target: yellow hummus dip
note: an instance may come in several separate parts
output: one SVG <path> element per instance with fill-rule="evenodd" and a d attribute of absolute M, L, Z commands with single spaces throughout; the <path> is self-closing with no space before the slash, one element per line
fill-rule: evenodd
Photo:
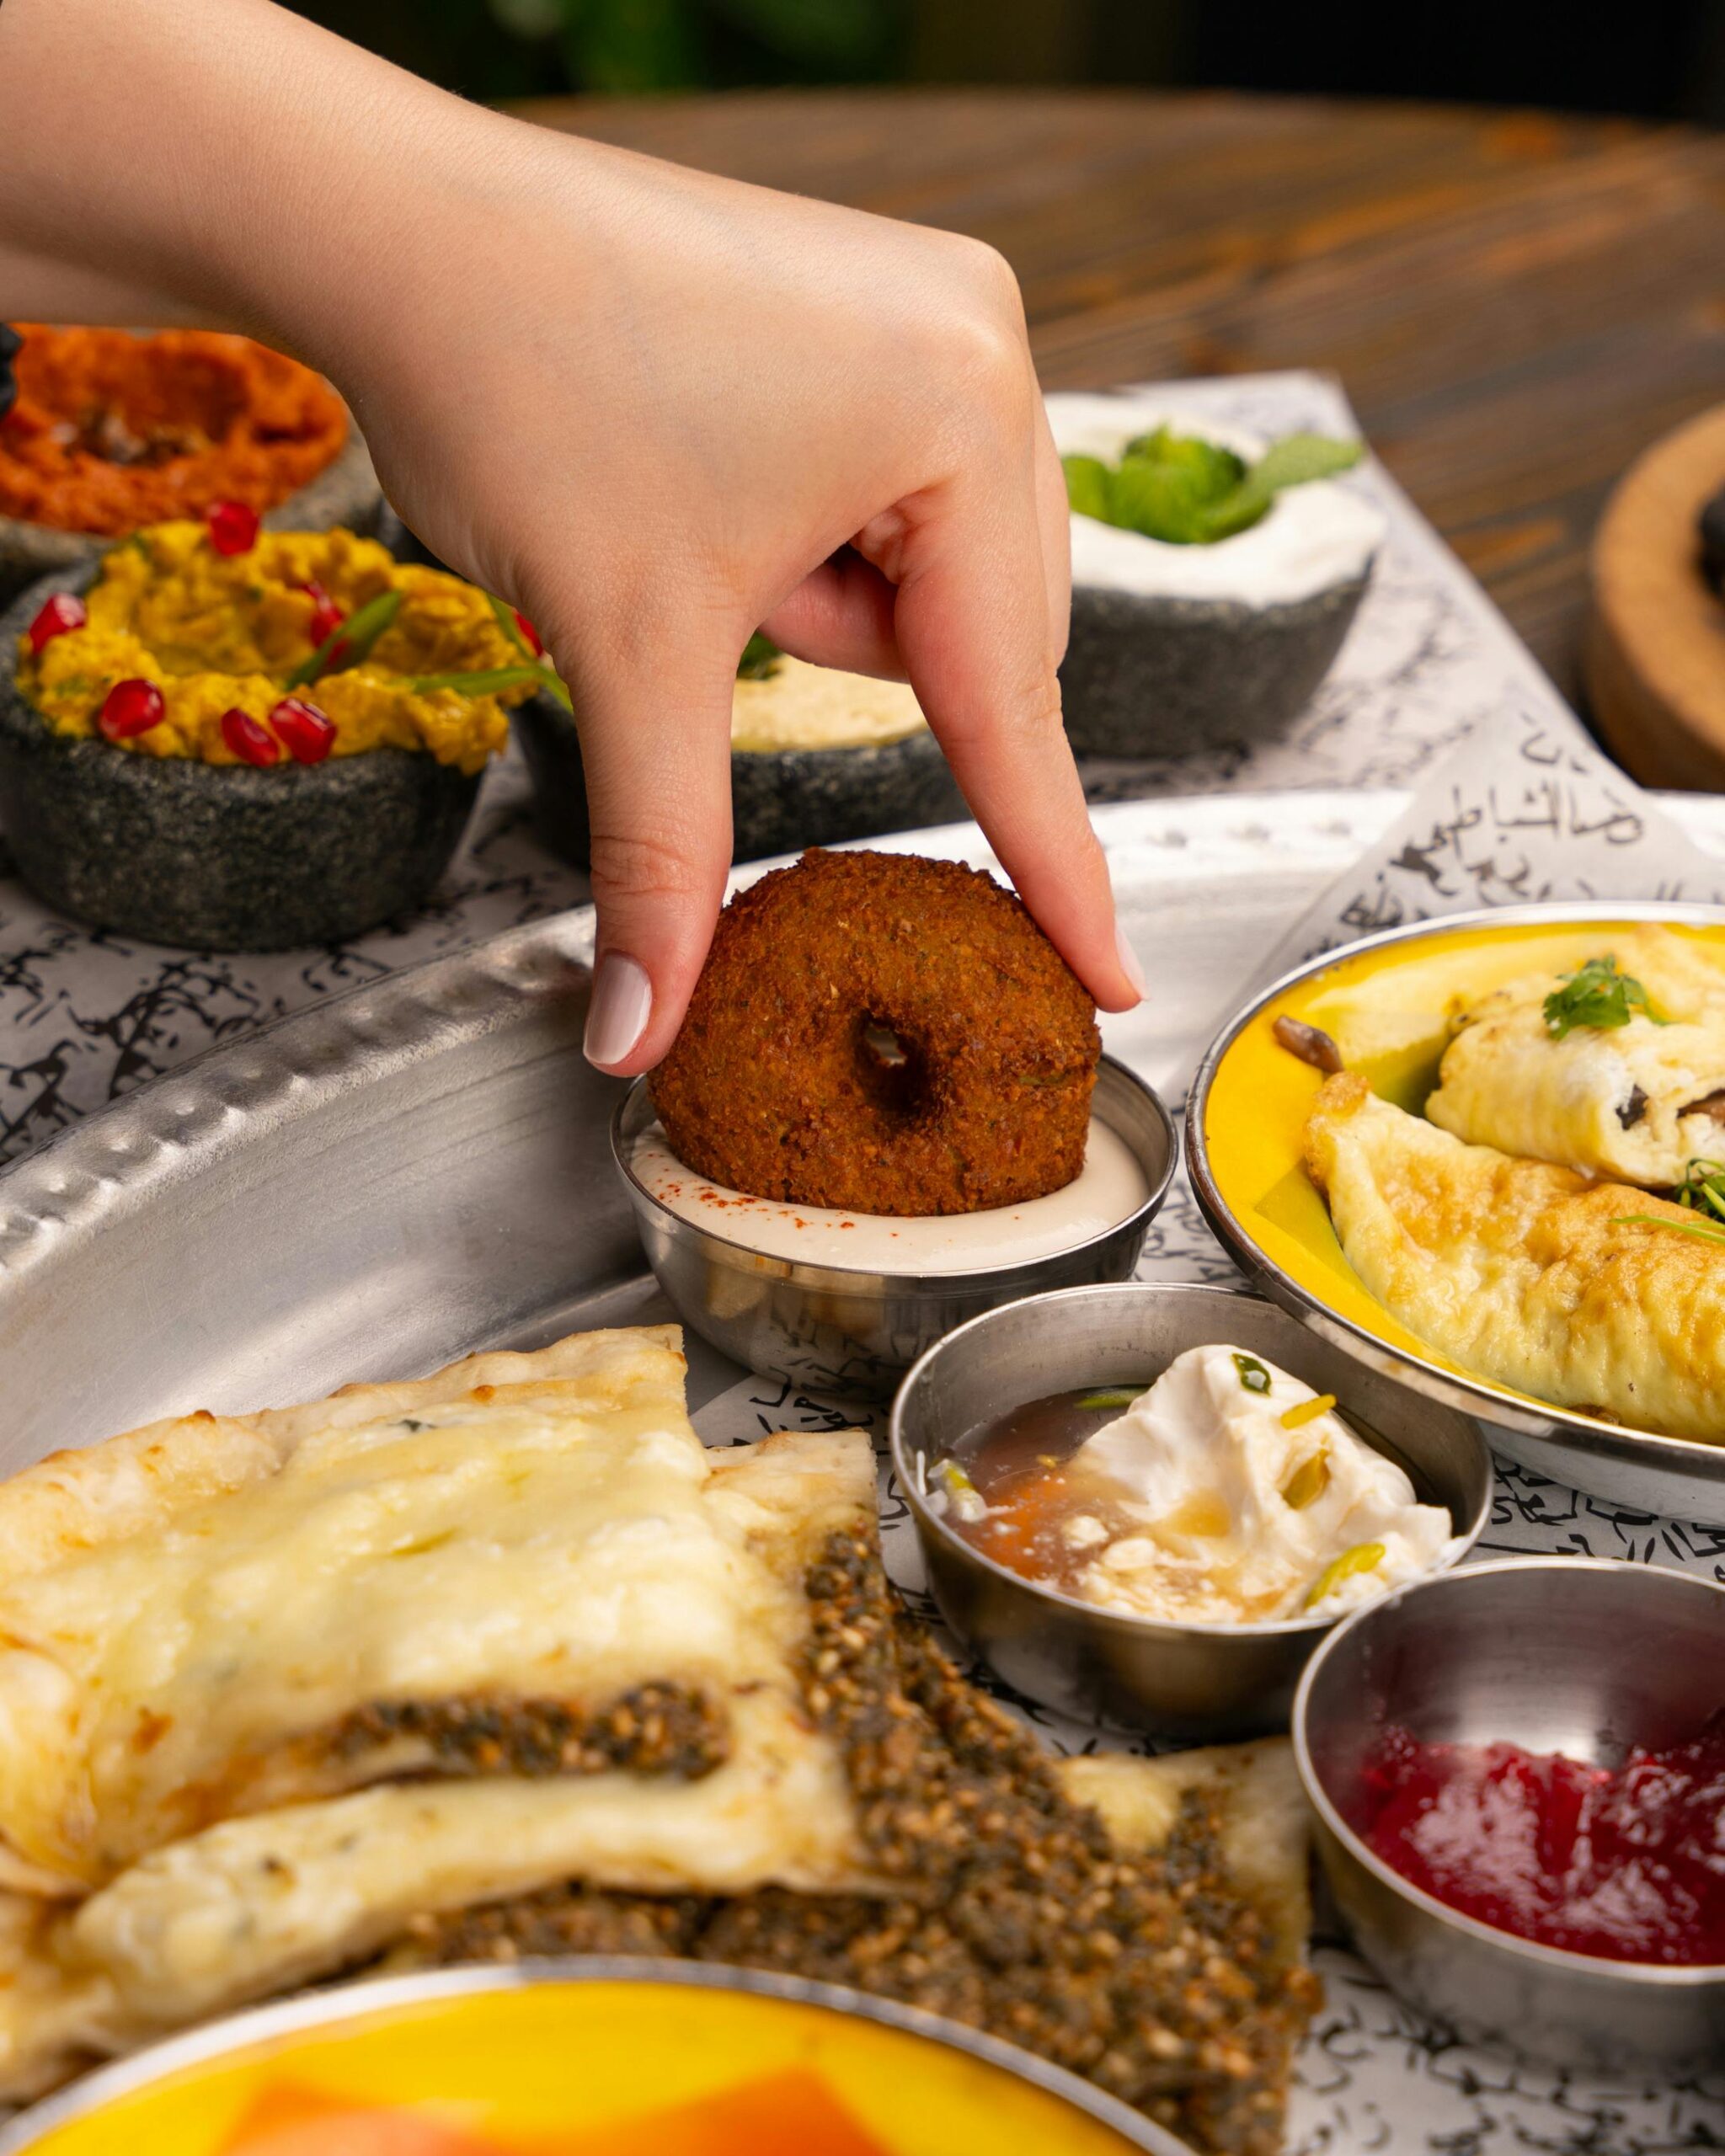
<path fill-rule="evenodd" d="M 450 686 L 414 687 L 414 677 L 488 672 L 521 665 L 524 652 L 505 635 L 485 593 L 441 570 L 397 562 L 382 545 L 341 529 L 314 533 L 262 531 L 248 552 L 223 556 L 211 543 L 205 524 L 186 520 L 150 526 L 109 551 L 86 599 L 87 625 L 52 638 L 35 656 L 21 639 L 18 681 L 53 731 L 74 737 L 93 736 L 107 692 L 120 680 L 140 677 L 161 689 L 166 713 L 159 723 L 113 744 L 129 753 L 231 766 L 239 760 L 222 736 L 222 715 L 236 708 L 262 722 L 286 692 L 307 699 L 335 725 L 334 756 L 389 746 L 424 750 L 472 774 L 507 744 L 506 707 L 529 694 L 531 685 L 479 695 Z M 403 595 L 397 616 L 360 662 L 287 691 L 286 678 L 316 650 L 311 631 L 319 598 L 305 586 L 314 585 L 346 616 L 391 589 Z"/>
<path fill-rule="evenodd" d="M 736 680 L 730 743 L 734 751 L 761 752 L 878 745 L 898 740 L 923 729 L 927 724 L 913 691 L 905 685 L 816 666 L 782 653 L 773 654 L 769 673 Z"/>

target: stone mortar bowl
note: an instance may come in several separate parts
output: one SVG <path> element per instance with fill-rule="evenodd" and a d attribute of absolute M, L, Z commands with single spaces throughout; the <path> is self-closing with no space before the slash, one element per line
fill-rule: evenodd
<path fill-rule="evenodd" d="M 1081 753 L 1122 758 L 1174 757 L 1222 743 L 1254 744 L 1278 736 L 1306 704 L 1333 664 L 1367 588 L 1370 574 L 1339 581 L 1298 600 L 1260 606 L 1229 600 L 1142 594 L 1103 587 L 1074 586 L 1069 647 L 1060 673 L 1065 722 L 1072 746 Z"/>
<path fill-rule="evenodd" d="M 889 743 L 836 748 L 733 752 L 730 759 L 734 859 L 740 862 L 892 831 L 924 828 L 963 817 L 963 801 L 935 737 L 925 729 Z M 578 736 L 574 719 L 551 699 L 536 696 L 515 709 L 512 720 L 532 778 L 534 824 L 542 843 L 558 857 L 585 870 L 590 863 L 590 830 Z"/>
<path fill-rule="evenodd" d="M 0 825 L 24 881 L 51 908 L 95 926 L 156 942 L 208 950 L 263 951 L 339 942 L 419 906 L 446 870 L 476 802 L 483 774 L 467 775 L 424 752 L 386 748 L 316 764 L 264 770 L 129 754 L 99 738 L 72 739 L 51 731 L 16 681 L 19 638 L 52 593 L 85 590 L 95 578 L 92 564 L 44 577 L 0 614 Z"/>

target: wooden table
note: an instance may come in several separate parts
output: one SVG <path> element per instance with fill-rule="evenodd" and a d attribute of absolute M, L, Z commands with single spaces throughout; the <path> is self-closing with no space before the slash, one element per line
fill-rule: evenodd
<path fill-rule="evenodd" d="M 1170 375 L 1316 366 L 1338 372 L 1379 453 L 1477 574 L 1567 696 L 1577 697 L 1587 543 L 1607 490 L 1643 446 L 1725 393 L 1725 139 L 1615 120 L 1201 93 L 869 92 L 751 93 L 638 104 L 562 99 L 523 108 L 536 118 L 717 171 L 973 233 L 1001 248 L 1020 275 L 1044 386 L 1067 388 Z"/>

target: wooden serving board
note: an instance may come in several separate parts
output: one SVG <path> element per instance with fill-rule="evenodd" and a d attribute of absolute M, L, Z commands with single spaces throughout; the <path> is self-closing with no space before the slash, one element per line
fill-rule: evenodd
<path fill-rule="evenodd" d="M 1705 502 L 1725 483 L 1725 407 L 1720 405 L 1659 440 L 1632 466 L 1609 501 L 1593 543 L 1591 603 L 1583 650 L 1584 676 L 1593 714 L 1606 742 L 1623 765 L 1644 785 L 1725 792 L 1725 604 L 1701 576 L 1697 518 Z"/>

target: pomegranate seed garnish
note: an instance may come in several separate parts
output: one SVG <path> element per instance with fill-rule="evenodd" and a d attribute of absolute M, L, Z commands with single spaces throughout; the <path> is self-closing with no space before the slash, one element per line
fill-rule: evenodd
<path fill-rule="evenodd" d="M 30 622 L 27 634 L 32 656 L 40 654 L 47 643 L 61 634 L 82 629 L 87 623 L 87 611 L 81 600 L 72 594 L 61 593 L 49 598 Z"/>
<path fill-rule="evenodd" d="M 165 704 L 162 691 L 154 683 L 140 677 L 131 677 L 117 682 L 107 693 L 97 721 L 100 732 L 112 743 L 144 734 L 160 723 L 165 716 Z"/>
<path fill-rule="evenodd" d="M 330 752 L 336 737 L 336 726 L 320 708 L 298 697 L 286 697 L 277 702 L 269 713 L 269 723 L 296 761 L 307 766 L 322 761 Z"/>
<path fill-rule="evenodd" d="M 347 616 L 319 584 L 313 579 L 298 588 L 313 600 L 313 611 L 307 627 L 308 638 L 315 649 L 344 623 Z"/>
<path fill-rule="evenodd" d="M 279 761 L 280 751 L 277 742 L 264 724 L 238 707 L 231 707 L 223 713 L 220 723 L 223 740 L 235 756 L 246 763 L 260 767 L 272 766 Z"/>
<path fill-rule="evenodd" d="M 259 514 L 248 505 L 235 501 L 222 501 L 212 504 L 206 514 L 206 525 L 211 545 L 218 553 L 228 558 L 246 553 L 255 546 L 259 529 Z"/>
<path fill-rule="evenodd" d="M 517 608 L 512 611 L 515 622 L 532 654 L 537 658 L 543 656 L 545 649 L 543 640 L 532 622 Z"/>

